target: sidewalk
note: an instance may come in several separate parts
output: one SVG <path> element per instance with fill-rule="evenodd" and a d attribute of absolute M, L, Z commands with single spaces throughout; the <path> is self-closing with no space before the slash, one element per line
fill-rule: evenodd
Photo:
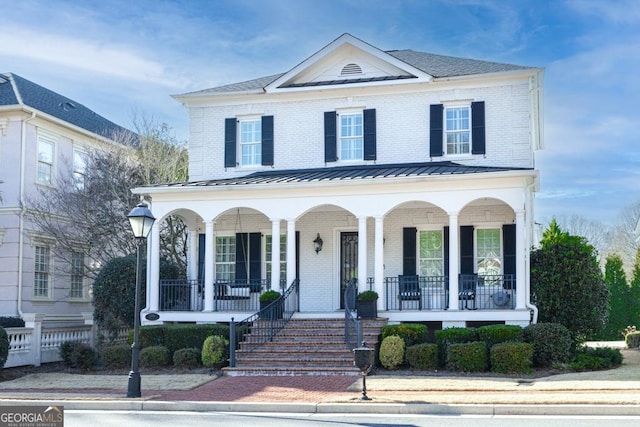
<path fill-rule="evenodd" d="M 134 399 L 126 398 L 127 376 L 51 373 L 32 374 L 15 380 L 0 383 L 0 405 L 37 402 L 63 406 L 68 409 L 188 410 L 195 411 L 324 412 L 426 413 L 546 414 L 550 413 L 583 414 L 609 413 L 623 415 L 640 415 L 640 350 L 622 350 L 625 358 L 622 366 L 613 370 L 565 374 L 533 379 L 481 377 L 402 376 L 374 375 L 367 377 L 367 394 L 372 400 L 360 401 L 362 380 L 356 377 L 327 376 L 265 377 L 215 377 L 204 374 L 160 375 L 146 375 L 142 371 L 142 398 Z"/>

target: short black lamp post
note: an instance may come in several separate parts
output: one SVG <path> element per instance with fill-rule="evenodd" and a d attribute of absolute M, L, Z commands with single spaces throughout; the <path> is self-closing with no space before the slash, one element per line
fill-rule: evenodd
<path fill-rule="evenodd" d="M 361 347 L 356 348 L 353 350 L 354 354 L 354 363 L 360 370 L 362 374 L 363 383 L 362 390 L 362 396 L 359 400 L 371 400 L 366 393 L 366 377 L 374 365 L 375 361 L 375 350 L 366 346 L 365 342 L 363 340 Z"/>
<path fill-rule="evenodd" d="M 141 379 L 138 370 L 139 348 L 140 308 L 140 298 L 142 278 L 143 273 L 142 266 L 142 255 L 143 243 L 146 239 L 153 225 L 155 218 L 146 203 L 140 203 L 127 215 L 132 228 L 134 236 L 137 241 L 137 265 L 135 295 L 134 322 L 134 334 L 132 348 L 131 370 L 128 379 L 128 386 L 127 397 L 132 398 L 141 397 Z"/>

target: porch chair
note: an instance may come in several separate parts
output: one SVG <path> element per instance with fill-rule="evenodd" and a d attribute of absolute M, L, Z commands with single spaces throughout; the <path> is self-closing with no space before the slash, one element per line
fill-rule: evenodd
<path fill-rule="evenodd" d="M 398 278 L 399 291 L 398 295 L 399 305 L 399 309 L 402 310 L 404 301 L 417 301 L 419 310 L 422 310 L 422 295 L 418 275 L 399 275 Z"/>
<path fill-rule="evenodd" d="M 458 296 L 460 301 L 464 301 L 464 308 L 469 310 L 469 301 L 472 301 L 472 310 L 476 310 L 476 295 L 478 280 L 478 274 L 459 274 L 458 278 L 459 288 Z"/>

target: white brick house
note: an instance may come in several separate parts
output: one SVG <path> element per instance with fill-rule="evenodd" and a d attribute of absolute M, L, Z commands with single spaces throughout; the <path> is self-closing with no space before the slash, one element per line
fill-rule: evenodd
<path fill-rule="evenodd" d="M 148 198 L 157 221 L 150 235 L 147 304 L 142 314 L 157 313 L 160 321 L 228 321 L 232 316 L 239 320 L 255 311 L 257 296 L 267 288 L 281 289 L 299 279 L 299 317 L 338 317 L 344 307 L 342 290 L 349 279 L 357 277 L 359 290 L 372 289 L 378 292 L 378 314 L 393 321 L 439 322 L 441 326 L 463 326 L 472 322 L 500 322 L 527 325 L 536 312 L 529 300 L 529 249 L 531 245 L 534 195 L 539 183 L 533 153 L 542 146 L 542 69 L 443 56 L 405 50 L 384 52 L 346 33 L 285 73 L 175 96 L 188 109 L 190 120 L 189 166 L 190 182 L 133 189 Z M 159 277 L 159 226 L 168 215 L 181 215 L 190 227 L 188 280 L 170 284 Z M 322 240 L 321 251 L 315 245 L 318 238 Z"/>

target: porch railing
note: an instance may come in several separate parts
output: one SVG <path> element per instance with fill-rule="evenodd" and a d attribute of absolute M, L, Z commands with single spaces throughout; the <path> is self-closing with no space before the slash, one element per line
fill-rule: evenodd
<path fill-rule="evenodd" d="M 236 323 L 232 317 L 230 324 L 230 336 L 229 367 L 235 367 L 236 363 L 236 352 L 239 348 L 241 343 L 246 343 L 243 347 L 243 351 L 251 352 L 265 343 L 272 341 L 274 336 L 287 324 L 295 312 L 299 311 L 299 280 L 295 279 L 286 291 L 279 299 L 264 307 L 254 314 Z"/>
<path fill-rule="evenodd" d="M 250 279 L 240 279 L 231 281 L 218 280 L 214 284 L 213 297 L 213 311 L 236 312 L 254 312 L 259 310 L 259 296 L 271 287 L 270 281 L 263 279 L 256 280 Z M 160 280 L 160 311 L 203 311 L 205 295 L 203 281 L 179 279 L 177 280 Z M 281 280 L 281 289 L 285 286 L 286 282 Z"/>
<path fill-rule="evenodd" d="M 345 342 L 349 350 L 352 350 L 360 344 L 362 340 L 362 334 L 360 320 L 356 318 L 355 309 L 355 305 L 357 289 L 357 279 L 351 278 L 345 289 L 344 294 L 345 327 Z"/>

